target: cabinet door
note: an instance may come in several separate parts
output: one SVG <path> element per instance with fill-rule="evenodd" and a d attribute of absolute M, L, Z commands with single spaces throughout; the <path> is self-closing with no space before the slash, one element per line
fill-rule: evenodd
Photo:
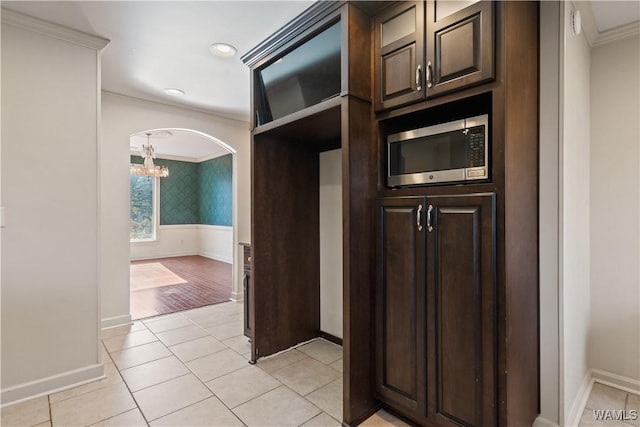
<path fill-rule="evenodd" d="M 427 202 L 427 294 L 428 356 L 428 417 L 437 425 L 496 426 L 496 400 L 495 261 L 495 194 L 483 195 L 440 197 L 428 197 Z"/>
<path fill-rule="evenodd" d="M 426 78 L 426 96 L 430 97 L 494 79 L 494 3 L 489 1 L 428 1 L 427 6 L 426 39 L 427 61 L 425 72 Z"/>
<path fill-rule="evenodd" d="M 422 82 L 422 76 L 424 64 L 424 3 L 420 1 L 399 2 L 399 3 L 383 11 L 375 19 L 375 59 L 374 76 L 375 88 L 374 93 L 376 111 L 401 105 L 424 98 L 424 88 Z"/>
<path fill-rule="evenodd" d="M 425 375 L 426 369 L 425 346 L 425 273 L 424 256 L 426 231 L 423 226 L 424 212 L 424 198 L 418 197 L 382 199 L 378 204 L 377 215 L 377 255 L 376 320 L 376 388 L 379 399 L 401 411 L 405 416 L 415 419 L 425 418 L 426 413 L 426 400 Z"/>

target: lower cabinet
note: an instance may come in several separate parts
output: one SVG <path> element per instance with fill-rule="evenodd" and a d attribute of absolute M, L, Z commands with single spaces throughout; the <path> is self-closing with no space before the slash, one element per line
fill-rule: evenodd
<path fill-rule="evenodd" d="M 497 424 L 496 286 L 495 282 L 496 236 L 494 194 L 474 194 L 459 196 L 397 197 L 380 199 L 377 206 L 377 269 L 376 302 L 376 390 L 379 399 L 400 414 L 419 424 L 441 426 L 457 425 L 472 426 L 493 426 Z"/>

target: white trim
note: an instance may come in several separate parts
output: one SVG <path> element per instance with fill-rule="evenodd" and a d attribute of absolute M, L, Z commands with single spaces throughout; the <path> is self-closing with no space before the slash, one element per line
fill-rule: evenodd
<path fill-rule="evenodd" d="M 178 161 L 197 164 L 220 157 L 233 154 L 225 149 L 225 151 L 220 151 L 198 158 L 186 156 L 172 155 L 162 154 L 156 153 L 156 158 L 159 159 Z M 141 157 L 139 151 L 134 150 L 130 150 L 130 155 L 132 156 Z"/>
<path fill-rule="evenodd" d="M 231 264 L 233 264 L 233 257 L 220 256 L 218 255 L 206 252 L 200 252 L 198 255 L 211 259 Z"/>
<path fill-rule="evenodd" d="M 565 426 L 578 426 L 587 403 L 593 386 L 594 381 L 591 376 L 591 370 L 588 370 L 579 388 L 573 404 L 566 420 Z"/>
<path fill-rule="evenodd" d="M 85 47 L 97 50 L 101 50 L 109 44 L 110 40 L 97 36 L 54 24 L 34 17 L 10 10 L 2 8 L 2 23 L 15 26 L 27 30 L 42 34 L 50 37 L 69 42 Z"/>
<path fill-rule="evenodd" d="M 534 421 L 532 427 L 559 427 L 559 425 L 558 424 L 543 417 L 539 415 Z"/>
<path fill-rule="evenodd" d="M 115 317 L 103 318 L 101 322 L 101 330 L 105 330 L 126 325 L 132 324 L 131 314 L 126 315 L 116 316 Z"/>
<path fill-rule="evenodd" d="M 589 1 L 573 1 L 572 4 L 575 9 L 580 11 L 582 19 L 582 26 L 585 37 L 590 47 L 594 47 L 615 41 L 627 37 L 640 34 L 640 20 L 614 28 L 600 32 L 597 27 L 595 17 Z"/>
<path fill-rule="evenodd" d="M 233 226 L 214 225 L 206 224 L 195 224 L 198 228 L 202 228 L 206 229 L 207 228 L 221 231 L 225 231 L 232 232 L 233 230 Z"/>
<path fill-rule="evenodd" d="M 95 364 L 78 369 L 30 382 L 21 384 L 2 390 L 0 399 L 2 403 L 2 409 L 6 406 L 67 389 L 98 380 L 104 379 L 104 368 L 103 364 Z"/>
<path fill-rule="evenodd" d="M 198 228 L 196 227 L 200 224 L 168 224 L 164 225 L 160 225 L 159 228 L 160 230 L 167 229 L 189 229 Z"/>
<path fill-rule="evenodd" d="M 204 255 L 197 251 L 186 251 L 182 252 L 174 252 L 166 254 L 154 256 L 134 257 L 130 257 L 130 261 L 139 261 L 151 259 L 157 259 L 177 257 L 184 256 Z"/>
<path fill-rule="evenodd" d="M 205 156 L 201 157 L 196 159 L 197 162 L 200 163 L 210 160 L 220 157 L 222 157 L 233 153 L 229 152 L 226 152 L 222 153 L 215 153 Z"/>
<path fill-rule="evenodd" d="M 244 291 L 240 291 L 242 292 L 232 292 L 230 298 L 233 301 L 243 301 L 244 299 Z"/>
<path fill-rule="evenodd" d="M 634 394 L 640 395 L 640 380 L 634 379 L 598 369 L 591 369 L 591 376 L 595 382 L 610 386 Z"/>
<path fill-rule="evenodd" d="M 627 37 L 636 35 L 640 34 L 640 20 L 635 22 L 631 23 L 599 33 L 595 40 L 590 46 L 597 46 L 616 41 Z"/>

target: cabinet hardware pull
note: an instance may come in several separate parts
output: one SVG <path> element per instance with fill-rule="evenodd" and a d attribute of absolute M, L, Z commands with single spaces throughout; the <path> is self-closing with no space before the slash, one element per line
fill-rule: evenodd
<path fill-rule="evenodd" d="M 416 91 L 421 91 L 422 85 L 421 87 L 422 76 L 422 72 L 421 65 L 418 65 L 416 69 L 415 78 L 416 87 Z"/>
<path fill-rule="evenodd" d="M 433 84 L 432 83 L 432 66 L 431 61 L 428 61 L 426 71 L 426 83 L 428 88 L 432 88 Z"/>
<path fill-rule="evenodd" d="M 432 232 L 433 228 L 431 222 L 431 215 L 433 208 L 432 204 L 428 206 L 427 215 L 427 228 L 428 232 Z"/>
<path fill-rule="evenodd" d="M 423 207 L 421 203 L 418 207 L 417 214 L 417 227 L 418 231 L 422 231 L 421 219 L 421 215 Z"/>

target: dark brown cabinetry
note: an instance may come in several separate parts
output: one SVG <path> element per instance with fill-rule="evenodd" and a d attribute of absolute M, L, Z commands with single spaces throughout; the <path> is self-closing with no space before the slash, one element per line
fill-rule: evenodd
<path fill-rule="evenodd" d="M 489 1 L 480 1 L 460 10 L 452 9 L 449 2 L 427 2 L 426 23 L 426 63 L 425 74 L 426 96 L 429 97 L 460 89 L 490 80 L 494 78 L 494 3 Z"/>
<path fill-rule="evenodd" d="M 381 401 L 403 409 L 404 415 L 421 424 L 444 425 L 459 423 L 469 426 L 495 425 L 497 417 L 495 270 L 495 194 L 426 197 L 399 197 L 382 199 L 378 206 L 378 278 L 376 294 L 376 389 Z"/>
<path fill-rule="evenodd" d="M 372 322 L 373 276 L 373 222 L 376 153 L 373 134 L 371 77 L 372 17 L 380 8 L 374 3 L 314 2 L 309 9 L 242 58 L 251 67 L 253 118 L 251 135 L 252 267 L 249 296 L 250 325 L 252 334 L 252 360 L 271 355 L 321 335 L 320 312 L 320 223 L 319 216 L 320 152 L 341 148 L 342 194 L 343 314 L 343 421 L 348 424 L 356 424 L 371 414 L 378 406 L 373 396 L 372 356 L 373 340 Z M 278 72 L 278 79 L 270 79 L 269 73 L 288 63 L 287 59 L 303 51 L 306 60 L 297 62 L 306 66 Z M 330 45 L 317 42 L 326 36 L 333 41 Z M 295 104 L 290 102 L 295 96 L 305 101 Z M 312 90 L 315 84 L 326 84 L 329 90 L 324 87 Z"/>
<path fill-rule="evenodd" d="M 407 416 L 416 419 L 424 418 L 426 411 L 426 327 L 425 246 L 425 233 L 419 219 L 424 210 L 425 201 L 423 197 L 398 197 L 379 200 L 377 211 L 377 255 L 378 277 L 376 291 L 376 388 L 379 399 L 402 409 Z"/>
<path fill-rule="evenodd" d="M 419 0 L 399 3 L 385 10 L 375 18 L 375 44 L 376 48 L 375 59 L 375 109 L 391 108 L 424 98 L 424 88 L 422 84 L 422 71 L 424 67 L 424 3 Z"/>
<path fill-rule="evenodd" d="M 375 364 L 376 395 L 382 405 L 421 426 L 531 426 L 539 410 L 538 273 L 538 184 L 538 5 L 534 2 L 478 2 L 458 10 L 436 10 L 438 3 L 426 2 L 426 64 L 432 64 L 424 99 L 377 113 L 379 162 L 376 220 Z M 389 188 L 386 184 L 386 142 L 387 135 L 482 114 L 488 114 L 490 178 L 486 181 L 461 184 L 417 185 Z"/>
<path fill-rule="evenodd" d="M 478 84 L 494 79 L 494 51 L 495 17 L 493 1 L 479 1 L 468 6 L 462 2 L 417 1 L 413 2 L 400 2 L 389 7 L 375 18 L 375 107 L 377 111 L 392 108 Z"/>
<path fill-rule="evenodd" d="M 247 244 L 243 244 L 243 278 L 244 312 L 244 335 L 248 338 L 252 340 L 250 312 L 251 314 L 250 300 L 249 296 L 251 287 L 251 247 Z"/>

